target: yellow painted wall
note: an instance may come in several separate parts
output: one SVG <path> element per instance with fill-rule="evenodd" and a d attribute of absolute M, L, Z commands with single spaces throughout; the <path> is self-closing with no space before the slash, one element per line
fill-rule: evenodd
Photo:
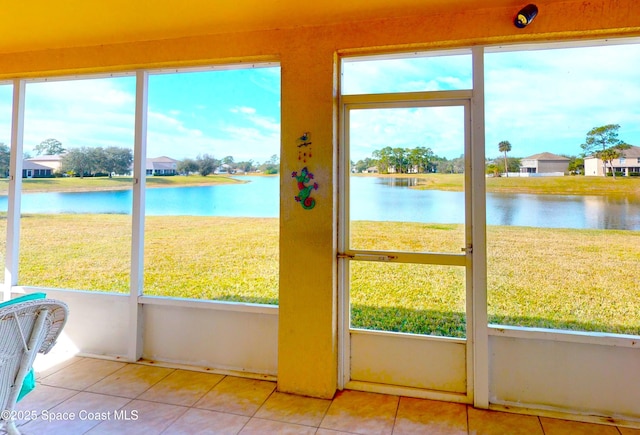
<path fill-rule="evenodd" d="M 583 0 L 562 2 L 537 2 L 540 12 L 535 21 L 526 29 L 517 29 L 511 24 L 516 11 L 511 9 L 457 10 L 447 14 L 334 25 L 322 27 L 226 34 L 90 47 L 74 48 L 0 55 L 0 78 L 23 77 L 126 70 L 167 66 L 180 66 L 247 61 L 280 60 L 282 69 L 281 232 L 280 302 L 278 388 L 282 391 L 320 397 L 332 397 L 336 388 L 337 370 L 336 209 L 337 195 L 337 126 L 336 53 L 423 49 L 488 44 L 640 35 L 640 3 L 636 0 Z M 308 165 L 320 187 L 314 194 L 318 205 L 312 210 L 304 210 L 293 198 L 297 194 L 296 183 L 287 175 L 302 168 L 297 158 L 297 138 L 305 131 L 311 132 L 314 155 Z"/>

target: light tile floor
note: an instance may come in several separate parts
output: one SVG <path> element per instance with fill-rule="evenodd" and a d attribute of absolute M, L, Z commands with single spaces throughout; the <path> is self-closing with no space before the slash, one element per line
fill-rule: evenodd
<path fill-rule="evenodd" d="M 38 387 L 18 405 L 19 427 L 23 434 L 190 434 L 486 434 L 509 435 L 515 434 L 578 435 L 583 434 L 640 435 L 640 430 L 539 417 L 479 410 L 465 405 L 347 390 L 337 393 L 333 401 L 278 393 L 274 382 L 215 374 L 87 358 L 74 357 L 63 363 L 38 373 Z"/>

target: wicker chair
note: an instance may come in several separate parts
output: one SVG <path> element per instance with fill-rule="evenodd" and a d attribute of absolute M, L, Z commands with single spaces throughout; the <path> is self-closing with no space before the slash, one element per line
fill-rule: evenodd
<path fill-rule="evenodd" d="M 47 353 L 54 345 L 67 319 L 68 309 L 64 303 L 51 299 L 36 299 L 29 301 L 17 303 L 0 308 L 0 404 L 2 411 L 2 418 L 6 423 L 7 430 L 10 435 L 20 434 L 16 424 L 14 411 L 23 382 L 33 363 L 38 352 Z"/>

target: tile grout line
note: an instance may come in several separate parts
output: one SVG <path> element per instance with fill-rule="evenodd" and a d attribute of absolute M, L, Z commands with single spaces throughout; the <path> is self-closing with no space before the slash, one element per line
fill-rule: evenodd
<path fill-rule="evenodd" d="M 333 404 L 337 394 L 338 394 L 338 390 L 336 390 L 336 392 L 334 392 L 333 396 L 330 400 L 329 406 L 326 408 L 318 425 L 316 432 L 317 433 L 321 427 L 322 424 L 327 415 L 329 410 Z M 339 390 L 340 391 L 345 391 L 343 390 Z"/>
<path fill-rule="evenodd" d="M 189 407 L 185 407 L 184 411 L 170 422 L 167 425 L 161 432 L 158 433 L 162 434 L 166 433 L 173 424 L 174 424 L 186 414 L 191 408 Z M 180 405 L 175 405 L 164 403 L 161 404 L 174 406 L 178 406 Z M 150 402 L 153 403 L 160 403 L 158 402 Z"/>
<path fill-rule="evenodd" d="M 81 357 L 77 357 L 79 358 L 78 360 L 68 364 L 68 365 L 58 368 L 52 372 L 38 379 L 38 376 L 36 372 L 36 375 L 37 381 L 39 382 L 65 369 L 81 362 L 87 358 Z M 52 367 L 54 368 L 59 366 L 57 365 L 56 365 Z M 47 370 L 51 370 L 51 368 L 47 369 Z"/>
<path fill-rule="evenodd" d="M 189 408 L 198 409 L 206 409 L 204 408 L 199 408 L 195 405 L 201 400 L 208 394 L 217 386 L 222 382 L 229 376 L 227 375 L 221 375 L 222 377 L 215 383 L 197 399 L 193 404 L 189 406 Z M 211 375 L 217 375 L 219 374 L 211 373 Z"/>
<path fill-rule="evenodd" d="M 56 388 L 68 391 L 71 391 L 75 393 L 65 399 L 47 408 L 47 411 L 51 411 L 51 410 L 76 396 L 82 392 L 84 391 L 80 390 L 76 390 L 62 387 L 58 387 L 48 386 L 50 388 Z M 18 424 L 15 425 L 19 428 L 21 428 L 26 427 L 28 424 L 36 420 L 26 420 Z"/>
<path fill-rule="evenodd" d="M 185 416 L 185 414 L 191 410 L 201 410 L 213 412 L 222 412 L 201 408 L 196 407 L 196 404 L 204 397 L 208 394 L 219 384 L 229 376 L 227 375 L 221 375 L 221 378 L 216 382 L 189 406 L 182 406 L 185 408 L 185 411 L 168 425 L 161 433 L 162 434 L 166 433 L 171 427 L 176 422 L 181 418 Z M 161 403 L 166 405 L 177 406 L 181 406 L 183 405 L 177 405 L 164 402 L 158 402 L 148 401 L 154 403 Z M 206 373 L 209 375 L 219 375 L 214 373 Z M 178 370 L 180 369 L 174 369 L 174 372 Z M 143 400 L 142 398 L 138 400 Z"/>
<path fill-rule="evenodd" d="M 125 365 L 93 384 L 86 387 L 82 392 L 93 394 L 98 394 L 102 396 L 107 396 L 127 399 L 129 400 L 117 409 L 122 410 L 126 406 L 130 404 L 135 400 L 138 400 L 138 397 L 165 378 L 175 371 L 175 368 L 162 378 L 142 392 L 133 398 L 122 396 L 108 394 L 89 391 L 87 389 L 95 385 L 110 376 L 113 375 L 119 371 L 124 369 L 136 363 L 125 363 Z M 85 434 L 91 431 L 101 424 L 106 423 L 103 421 L 97 424 L 84 433 Z"/>
<path fill-rule="evenodd" d="M 100 425 L 106 423 L 106 421 L 100 421 L 99 423 L 93 426 L 83 433 L 83 435 L 84 435 L 90 432 Z M 117 409 L 120 410 L 136 399 L 129 399 L 128 397 L 129 401 L 125 403 L 120 407 Z M 109 395 L 97 393 L 87 392 L 88 393 L 95 394 L 99 394 L 105 396 L 109 396 Z M 113 397 L 121 397 L 119 396 L 110 396 Z"/>
<path fill-rule="evenodd" d="M 273 396 L 277 389 L 277 383 L 274 388 L 271 392 L 254 412 L 249 416 L 248 417 L 247 415 L 248 419 L 243 425 L 237 433 L 238 434 L 240 434 L 251 421 L 262 407 L 265 405 L 269 398 Z"/>
<path fill-rule="evenodd" d="M 395 432 L 395 428 L 399 411 L 400 406 L 400 402 L 402 398 L 402 396 L 397 396 L 398 398 L 395 411 L 393 420 L 393 424 L 391 428 L 391 435 Z"/>
<path fill-rule="evenodd" d="M 165 379 L 176 371 L 176 369 L 171 369 L 167 374 L 158 380 L 154 383 L 150 385 L 143 391 L 138 394 L 134 399 L 137 399 L 156 385 L 163 381 Z M 133 363 L 129 363 L 127 364 L 131 364 Z"/>
<path fill-rule="evenodd" d="M 125 365 L 106 375 L 95 382 L 87 386 L 80 390 L 75 390 L 75 391 L 92 393 L 91 391 L 87 391 L 87 389 L 95 385 L 110 376 L 125 368 L 126 367 L 128 363 L 124 363 Z M 77 363 L 73 363 L 61 369 L 56 372 L 57 373 Z M 59 387 L 55 385 L 50 385 L 45 383 L 42 384 L 45 385 L 52 387 Z M 44 380 L 48 378 L 53 375 L 53 373 L 42 379 Z M 89 358 L 85 358 L 84 360 L 89 360 Z"/>

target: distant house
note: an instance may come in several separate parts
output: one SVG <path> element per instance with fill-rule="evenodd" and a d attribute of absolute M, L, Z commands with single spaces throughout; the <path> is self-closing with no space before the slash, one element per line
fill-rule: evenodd
<path fill-rule="evenodd" d="M 537 174 L 550 173 L 567 173 L 570 159 L 566 157 L 547 152 L 544 152 L 521 159 L 520 170 L 521 173 Z"/>
<path fill-rule="evenodd" d="M 232 170 L 230 165 L 228 164 L 221 164 L 220 166 L 215 169 L 214 174 L 228 174 L 232 173 Z"/>
<path fill-rule="evenodd" d="M 621 156 L 617 159 L 612 160 L 611 164 L 606 164 L 606 172 L 611 174 L 611 165 L 614 167 L 615 172 L 620 172 L 625 176 L 629 176 L 632 174 L 640 174 L 640 147 L 636 146 L 631 146 L 629 149 L 621 150 Z M 605 169 L 602 160 L 593 155 L 584 158 L 584 165 L 585 175 L 590 176 L 605 176 Z"/>
<path fill-rule="evenodd" d="M 23 164 L 23 168 L 26 168 L 25 164 L 29 163 L 30 164 L 39 165 L 51 169 L 51 173 L 49 176 L 56 172 L 60 172 L 61 170 L 63 155 L 42 155 L 31 158 L 25 159 Z M 34 166 L 32 169 L 36 169 Z"/>
<path fill-rule="evenodd" d="M 146 175 L 161 176 L 171 176 L 177 174 L 177 160 L 164 156 L 153 158 L 146 158 Z"/>
<path fill-rule="evenodd" d="M 53 176 L 53 171 L 51 167 L 45 166 L 41 164 L 31 161 L 31 159 L 27 159 L 23 161 L 22 178 L 49 178 Z"/>

